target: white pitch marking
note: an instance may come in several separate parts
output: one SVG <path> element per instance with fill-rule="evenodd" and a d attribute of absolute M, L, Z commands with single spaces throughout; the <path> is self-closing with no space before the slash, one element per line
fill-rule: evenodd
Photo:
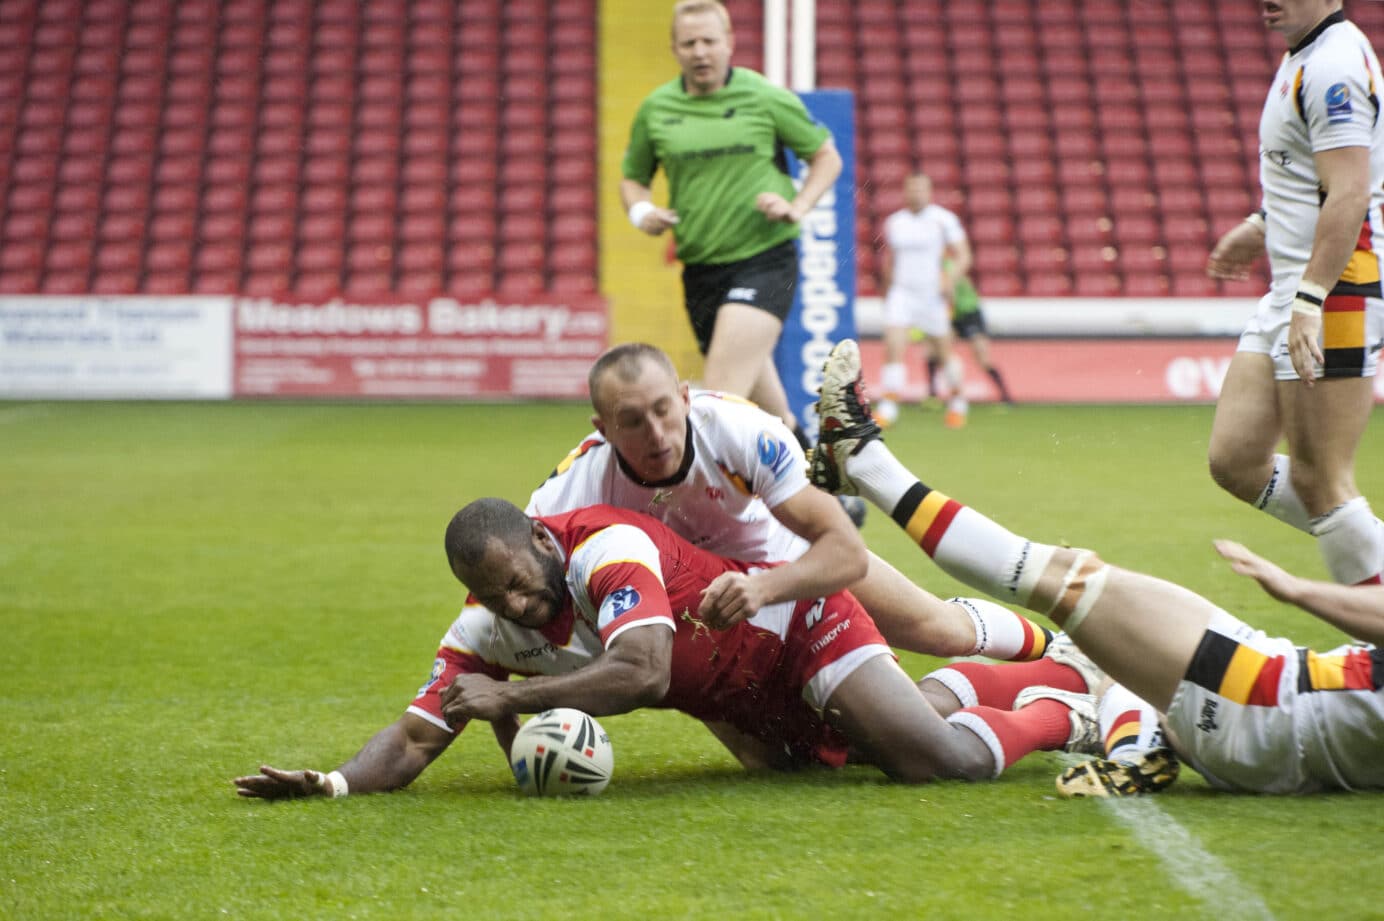
<path fill-rule="evenodd" d="M 1274 921 L 1274 916 L 1262 899 L 1242 882 L 1229 867 L 1203 848 L 1195 836 L 1147 797 L 1099 799 L 1102 806 L 1133 833 L 1133 839 L 1160 860 L 1174 884 L 1206 905 L 1209 915 L 1216 918 L 1257 919 Z"/>

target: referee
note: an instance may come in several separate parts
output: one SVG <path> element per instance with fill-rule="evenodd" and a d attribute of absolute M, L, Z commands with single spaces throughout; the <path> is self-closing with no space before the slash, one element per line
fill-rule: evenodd
<path fill-rule="evenodd" d="M 633 225 L 653 237 L 673 228 L 683 272 L 685 306 L 705 362 L 703 384 L 708 388 L 745 396 L 782 419 L 803 439 L 771 357 L 798 283 L 797 225 L 838 177 L 843 164 L 827 129 L 813 120 L 796 94 L 772 84 L 757 72 L 729 65 L 734 46 L 729 12 L 716 0 L 684 0 L 674 6 L 670 36 L 682 74 L 650 92 L 635 117 L 622 166 L 621 197 Z M 796 193 L 782 153 L 786 147 L 810 164 L 801 189 Z M 657 207 L 651 200 L 651 181 L 661 166 L 671 187 L 668 208 Z"/>

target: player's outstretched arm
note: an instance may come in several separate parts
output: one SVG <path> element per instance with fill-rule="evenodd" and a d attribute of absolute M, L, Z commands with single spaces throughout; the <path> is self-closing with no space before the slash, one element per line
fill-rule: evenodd
<path fill-rule="evenodd" d="M 1276 599 L 1295 605 L 1340 629 L 1354 638 L 1378 645 L 1384 645 L 1384 586 L 1351 586 L 1313 580 L 1296 576 L 1233 541 L 1219 540 L 1214 542 L 1216 550 L 1230 562 L 1233 571 L 1256 580 L 1266 592 Z"/>
<path fill-rule="evenodd" d="M 481 674 L 459 674 L 441 695 L 443 717 L 452 724 L 471 719 L 492 721 L 512 719 L 517 713 L 535 713 L 556 707 L 573 707 L 594 716 L 624 713 L 658 703 L 666 693 L 671 679 L 671 659 L 674 631 L 663 624 L 633 627 L 618 635 L 606 651 L 578 670 L 563 675 L 531 677 L 521 681 L 497 681 Z"/>
<path fill-rule="evenodd" d="M 310 796 L 340 796 L 349 793 L 381 792 L 402 788 L 412 781 L 450 744 L 455 735 L 411 714 L 407 714 L 375 734 L 356 755 L 331 774 L 314 770 L 284 770 L 262 764 L 259 774 L 236 777 L 234 782 L 238 795 L 251 798 L 276 799 Z M 347 783 L 344 790 L 338 786 L 338 777 Z"/>

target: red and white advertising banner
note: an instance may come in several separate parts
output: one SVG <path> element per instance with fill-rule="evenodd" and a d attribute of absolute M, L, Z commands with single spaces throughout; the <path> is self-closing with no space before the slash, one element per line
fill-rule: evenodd
<path fill-rule="evenodd" d="M 229 297 L 94 297 L 0 297 L 0 399 L 226 399 L 229 395 L 231 341 Z"/>
<path fill-rule="evenodd" d="M 1122 339 L 992 339 L 990 362 L 1000 370 L 1013 397 L 1020 402 L 1214 402 L 1238 343 L 1236 338 Z M 961 343 L 957 346 L 965 367 L 965 388 L 968 398 L 978 401 L 999 399 L 993 383 L 976 363 L 968 345 Z M 877 393 L 883 354 L 882 342 L 875 340 L 861 342 L 867 384 Z M 909 351 L 910 390 L 902 396 L 915 400 L 923 394 L 921 383 L 922 347 L 914 344 Z M 1376 401 L 1384 401 L 1384 374 L 1375 378 Z"/>
<path fill-rule="evenodd" d="M 580 398 L 586 395 L 586 375 L 593 361 L 605 349 L 609 330 L 605 301 L 597 296 L 559 297 L 541 294 L 537 300 L 520 303 L 487 299 L 473 304 L 440 297 L 423 304 L 288 304 L 266 299 L 237 299 L 234 304 L 234 396 L 382 398 Z"/>

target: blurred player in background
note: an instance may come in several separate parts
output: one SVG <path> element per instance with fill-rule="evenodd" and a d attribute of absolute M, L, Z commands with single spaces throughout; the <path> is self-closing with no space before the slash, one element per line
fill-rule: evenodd
<path fill-rule="evenodd" d="M 1098 717 L 1107 755 L 1063 773 L 1058 788 L 1068 795 L 1116 795 L 1160 790 L 1177 775 L 1170 747 L 1218 789 L 1267 793 L 1302 793 L 1333 789 L 1384 789 L 1384 650 L 1370 644 L 1384 644 L 1384 586 L 1341 586 L 1293 577 L 1237 544 L 1220 540 L 1215 545 L 1236 571 L 1254 578 L 1275 598 L 1294 604 L 1364 643 L 1317 653 L 1256 630 L 1200 596 L 1163 580 L 1106 564 L 1094 552 L 1030 541 L 921 482 L 890 453 L 870 415 L 854 341 L 838 343 L 827 364 L 819 407 L 823 436 L 813 455 L 812 480 L 827 490 L 860 493 L 892 517 L 944 571 L 968 585 L 1053 618 L 1101 670 L 1120 683 L 1102 697 Z M 1025 666 L 956 663 L 930 676 L 952 699 L 938 700 L 926 677 L 922 684 L 941 714 L 973 705 L 1001 707 L 1031 680 Z M 998 763 L 1024 743 L 997 732 L 990 739 Z M 1071 688 L 1030 689 L 1019 695 L 1070 698 Z M 1088 685 L 1097 685 L 1097 676 L 1082 665 Z M 1158 714 L 1165 714 L 1166 738 Z"/>
<path fill-rule="evenodd" d="M 955 279 L 952 301 L 952 328 L 956 341 L 966 343 L 970 346 L 976 362 L 993 381 L 1004 404 L 1012 404 L 1013 400 L 997 367 L 990 360 L 990 341 L 978 291 L 968 274 L 954 275 Z M 929 393 L 939 365 L 929 357 L 928 366 L 928 381 Z"/>
<path fill-rule="evenodd" d="M 683 269 L 685 305 L 705 361 L 703 383 L 709 389 L 745 396 L 784 420 L 804 443 L 773 360 L 773 352 L 794 297 L 799 271 L 796 243 L 798 224 L 839 176 L 843 163 L 827 129 L 813 119 L 795 93 L 769 83 L 761 74 L 729 64 L 734 45 L 729 14 L 721 3 L 710 0 L 684 0 L 673 7 L 672 50 L 682 71 L 679 77 L 655 89 L 643 102 L 633 123 L 622 166 L 621 197 L 633 225 L 654 237 L 672 228 Z M 796 194 L 781 153 L 789 148 L 809 165 L 801 188 Z M 665 171 L 671 194 L 667 208 L 652 203 L 651 182 L 658 167 Z"/>
<path fill-rule="evenodd" d="M 1384 566 L 1384 528 L 1354 483 L 1354 457 L 1374 403 L 1373 387 L 1384 330 L 1384 306 L 1380 284 L 1384 239 L 1384 121 L 1380 117 L 1381 68 L 1367 38 L 1345 18 L 1339 0 L 1282 0 L 1264 5 L 1265 25 L 1284 36 L 1289 49 L 1269 90 L 1260 125 L 1262 208 L 1223 236 L 1209 255 L 1208 273 L 1218 279 L 1245 278 L 1251 263 L 1267 251 L 1272 274 L 1272 286 L 1246 327 L 1222 387 L 1210 440 L 1209 461 L 1213 479 L 1231 494 L 1315 537 L 1332 579 L 1342 583 L 1378 582 Z M 1275 454 L 1278 441 L 1286 436 L 1287 454 Z"/>
<path fill-rule="evenodd" d="M 905 207 L 890 215 L 884 223 L 880 281 L 886 292 L 883 315 L 885 360 L 881 373 L 882 398 L 875 408 L 881 424 L 889 426 L 898 419 L 898 400 L 907 386 L 907 351 L 913 329 L 924 333 L 929 363 L 941 368 L 950 388 L 945 425 L 955 428 L 965 425 L 967 411 L 960 362 L 954 357 L 950 305 L 957 279 L 970 273 L 971 251 L 965 232 L 956 214 L 932 202 L 933 188 L 930 178 L 918 172 L 904 180 Z"/>

